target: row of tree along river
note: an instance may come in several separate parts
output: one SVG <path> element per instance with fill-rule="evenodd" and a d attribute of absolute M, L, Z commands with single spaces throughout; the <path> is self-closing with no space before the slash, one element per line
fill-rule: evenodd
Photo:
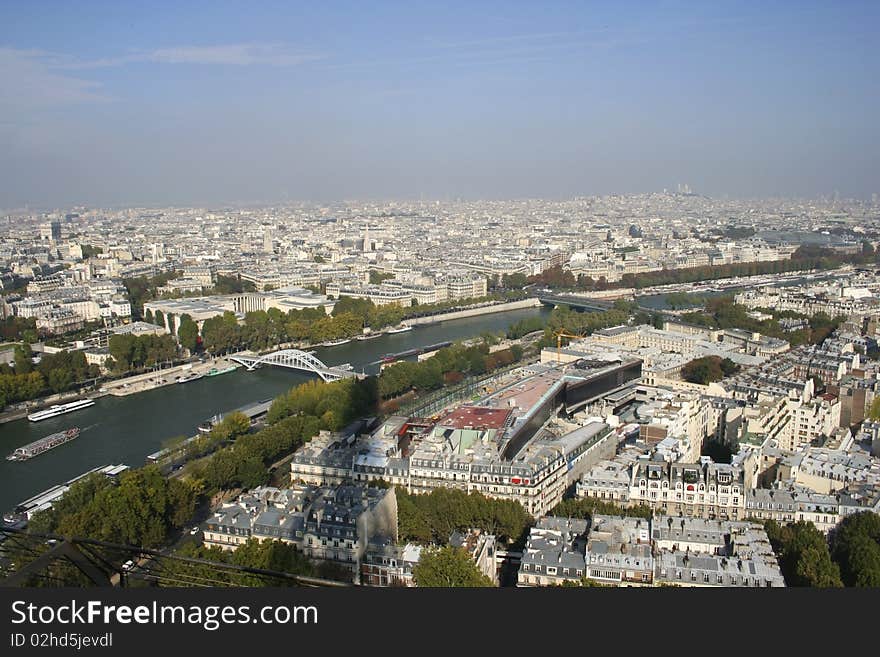
<path fill-rule="evenodd" d="M 144 464 L 146 456 L 160 450 L 169 438 L 194 434 L 198 425 L 210 417 L 261 400 L 274 397 L 312 377 L 307 373 L 281 368 L 264 367 L 250 373 L 241 368 L 232 373 L 205 378 L 182 385 L 172 385 L 124 397 L 104 396 L 94 406 L 39 422 L 15 421 L 0 426 L 0 457 L 44 436 L 75 427 L 82 429 L 78 438 L 25 461 L 16 462 L 0 459 L 0 511 L 7 511 L 22 501 L 54 485 L 67 481 L 92 468 L 109 464 L 123 464 L 138 467 Z M 356 340 L 336 346 L 314 348 L 315 355 L 327 365 L 350 363 L 355 371 L 376 374 L 383 356 L 446 341 L 453 341 L 501 331 L 519 320 L 550 311 L 545 308 L 530 308 L 444 322 L 363 341 Z"/>

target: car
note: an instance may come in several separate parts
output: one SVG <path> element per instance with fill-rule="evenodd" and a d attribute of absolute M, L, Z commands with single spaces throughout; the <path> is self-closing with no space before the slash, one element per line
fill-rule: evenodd
<path fill-rule="evenodd" d="M 194 526 L 190 531 L 190 535 L 195 535 L 200 532 L 200 527 L 198 526 Z"/>
<path fill-rule="evenodd" d="M 132 569 L 134 565 L 134 561 L 130 559 L 129 558 L 122 566 L 122 570 L 124 571 L 128 571 Z"/>

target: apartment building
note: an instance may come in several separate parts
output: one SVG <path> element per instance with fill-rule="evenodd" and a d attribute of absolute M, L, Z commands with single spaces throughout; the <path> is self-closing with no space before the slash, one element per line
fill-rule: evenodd
<path fill-rule="evenodd" d="M 348 485 L 325 487 L 295 485 L 287 489 L 259 487 L 224 505 L 206 523 L 203 538 L 205 544 L 227 550 L 234 550 L 252 538 L 262 540 L 280 540 L 294 545 L 310 558 L 336 562 L 349 568 L 355 573 L 360 573 L 360 563 L 371 541 L 383 544 L 397 540 L 397 504 L 394 490 Z"/>
<path fill-rule="evenodd" d="M 735 297 L 735 303 L 751 308 L 772 308 L 778 310 L 792 311 L 809 316 L 824 313 L 831 317 L 846 316 L 861 312 L 869 312 L 875 305 L 874 299 L 861 299 L 829 292 L 825 293 L 813 294 L 802 290 L 771 287 L 764 287 L 738 293 Z"/>
<path fill-rule="evenodd" d="M 401 546 L 389 542 L 381 544 L 377 543 L 370 544 L 361 561 L 360 582 L 363 586 L 380 587 L 411 587 L 415 586 L 413 571 L 420 559 L 424 547 L 410 543 Z"/>
<path fill-rule="evenodd" d="M 447 296 L 448 299 L 455 299 L 476 298 L 486 296 L 488 290 L 486 277 L 482 276 L 475 276 L 471 277 L 460 277 L 450 278 L 446 280 Z"/>
<path fill-rule="evenodd" d="M 542 518 L 530 531 L 518 574 L 517 586 L 549 586 L 580 582 L 585 578 L 611 586 L 761 587 L 784 587 L 785 582 L 766 533 L 758 523 L 658 515 L 650 519 L 597 515 L 590 520 L 550 517 Z"/>
<path fill-rule="evenodd" d="M 405 307 L 410 306 L 413 299 L 412 293 L 402 289 L 397 289 L 393 286 L 369 285 L 358 287 L 333 282 L 327 284 L 325 291 L 326 295 L 335 299 L 345 296 L 358 299 L 366 299 L 378 306 L 395 304 Z"/>
<path fill-rule="evenodd" d="M 567 582 L 577 582 L 586 577 L 587 569 L 585 557 L 589 520 L 548 516 L 539 519 L 535 526 L 531 528 L 526 546 L 523 550 L 517 580 L 517 586 L 557 586 Z"/>
<path fill-rule="evenodd" d="M 776 557 L 765 531 L 758 523 L 659 516 L 652 519 L 652 537 L 655 553 L 655 583 L 659 585 L 672 585 L 686 587 L 785 587 L 785 582 Z"/>
<path fill-rule="evenodd" d="M 746 490 L 742 470 L 729 464 L 713 463 L 708 458 L 698 463 L 672 463 L 641 459 L 632 468 L 628 503 L 632 505 L 645 504 L 663 514 L 681 514 L 694 517 L 732 519 L 744 518 Z"/>

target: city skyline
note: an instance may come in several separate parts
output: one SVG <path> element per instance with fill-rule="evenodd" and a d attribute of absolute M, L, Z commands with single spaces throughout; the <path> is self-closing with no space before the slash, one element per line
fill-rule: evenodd
<path fill-rule="evenodd" d="M 721 198 L 869 198 L 880 191 L 880 131 L 876 123 L 878 62 L 869 39 L 879 11 L 872 3 L 750 5 L 715 7 L 665 2 L 610 8 L 593 5 L 464 5 L 445 10 L 391 4 L 371 7 L 295 8 L 265 4 L 247 11 L 236 5 L 137 8 L 95 3 L 74 9 L 37 3 L 0 9 L 8 34 L 0 47 L 0 145 L 6 154 L 0 166 L 0 207 L 217 205 L 353 199 L 549 199 L 657 192 L 686 184 L 696 193 Z"/>

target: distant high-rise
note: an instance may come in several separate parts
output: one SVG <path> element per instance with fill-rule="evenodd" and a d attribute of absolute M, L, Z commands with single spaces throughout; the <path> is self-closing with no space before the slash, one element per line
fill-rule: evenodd
<path fill-rule="evenodd" d="M 53 242 L 59 242 L 61 238 L 61 222 L 54 220 L 40 226 L 40 234 L 41 240 L 45 240 Z"/>
<path fill-rule="evenodd" d="M 152 257 L 153 264 L 156 264 L 160 262 L 165 260 L 165 247 L 164 243 L 152 243 L 150 248 Z"/>
<path fill-rule="evenodd" d="M 274 232 L 272 228 L 268 226 L 264 228 L 263 245 L 263 249 L 265 253 L 274 253 Z"/>
<path fill-rule="evenodd" d="M 363 243 L 362 252 L 368 252 L 372 251 L 372 247 L 369 236 L 369 226 L 368 223 L 365 227 Z"/>

